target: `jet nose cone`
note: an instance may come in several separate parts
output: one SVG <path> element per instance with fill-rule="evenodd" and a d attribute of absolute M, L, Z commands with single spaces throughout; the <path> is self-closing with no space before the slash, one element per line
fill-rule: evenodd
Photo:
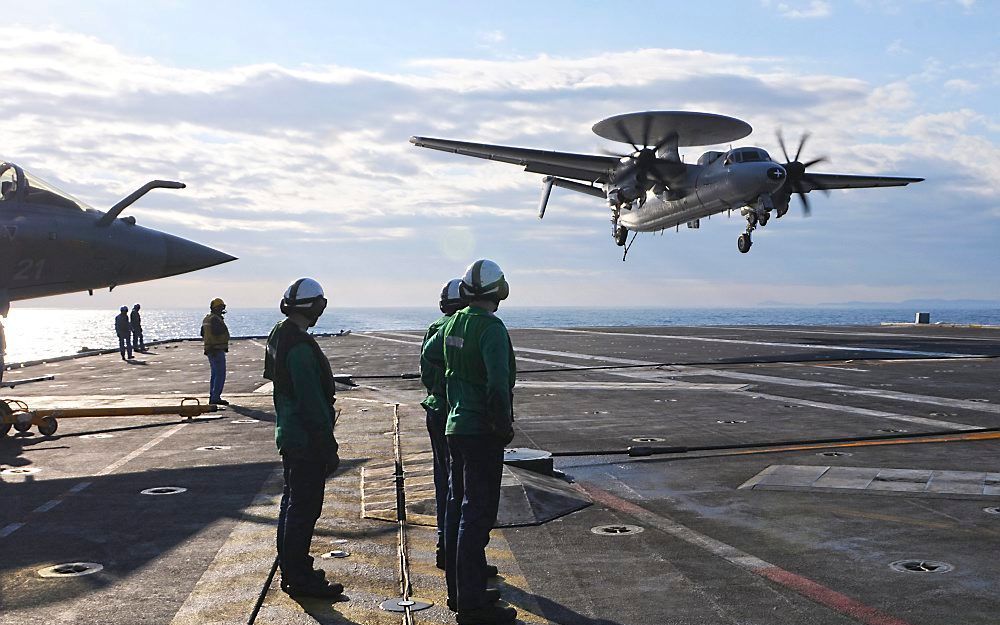
<path fill-rule="evenodd" d="M 165 275 L 176 275 L 210 267 L 235 260 L 236 257 L 214 249 L 182 238 L 166 234 L 166 260 L 164 268 Z"/>

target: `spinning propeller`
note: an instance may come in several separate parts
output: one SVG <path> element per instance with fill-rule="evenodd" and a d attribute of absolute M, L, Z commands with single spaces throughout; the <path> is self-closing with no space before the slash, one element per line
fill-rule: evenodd
<path fill-rule="evenodd" d="M 794 159 L 789 157 L 780 129 L 777 133 L 777 138 L 786 162 L 782 165 L 787 175 L 785 186 L 789 193 L 797 193 L 802 203 L 803 213 L 806 217 L 810 215 L 810 205 L 806 195 L 806 191 L 801 183 L 806 182 L 816 189 L 820 190 L 829 196 L 829 190 L 806 172 L 807 168 L 827 160 L 826 157 L 820 157 L 804 163 L 799 160 L 804 145 L 810 134 L 806 133 L 802 135 Z"/>
<path fill-rule="evenodd" d="M 623 167 L 615 172 L 615 178 L 620 180 L 626 178 L 635 172 L 637 180 L 644 181 L 647 175 L 651 177 L 660 185 L 665 188 L 669 186 L 657 167 L 660 162 L 656 153 L 672 141 L 676 141 L 678 137 L 678 132 L 671 132 L 655 143 L 651 143 L 651 134 L 653 117 L 646 114 L 643 118 L 643 132 L 641 142 L 637 142 L 622 119 L 618 119 L 614 126 L 625 140 L 634 148 L 634 152 L 629 154 L 620 154 L 606 150 L 602 150 L 605 154 L 622 158 L 628 158 L 629 162 Z"/>

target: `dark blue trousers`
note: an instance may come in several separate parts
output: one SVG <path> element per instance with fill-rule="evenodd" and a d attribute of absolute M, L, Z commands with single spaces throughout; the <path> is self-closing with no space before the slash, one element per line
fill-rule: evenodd
<path fill-rule="evenodd" d="M 132 338 L 130 335 L 118 336 L 118 349 L 122 354 L 122 358 L 126 357 L 125 356 L 125 350 L 128 349 L 128 357 L 131 358 L 132 356 Z"/>
<path fill-rule="evenodd" d="M 449 598 L 455 599 L 457 610 L 462 611 L 483 607 L 486 603 L 485 593 L 487 581 L 485 549 L 490 539 L 490 532 L 497 519 L 504 452 L 503 443 L 492 436 L 447 436 L 451 462 L 448 502 L 445 521 L 446 573 Z"/>
<path fill-rule="evenodd" d="M 437 532 L 437 551 L 444 553 L 444 529 L 448 495 L 450 467 L 451 458 L 449 453 L 445 428 L 447 420 L 447 413 L 437 411 L 425 407 L 426 413 L 426 426 L 430 438 L 433 455 L 433 462 L 436 510 Z"/>
<path fill-rule="evenodd" d="M 280 505 L 277 534 L 277 548 L 283 583 L 294 586 L 306 584 L 312 578 L 313 558 L 308 554 L 315 526 L 322 509 L 326 471 L 326 461 L 283 456 L 284 487 Z"/>

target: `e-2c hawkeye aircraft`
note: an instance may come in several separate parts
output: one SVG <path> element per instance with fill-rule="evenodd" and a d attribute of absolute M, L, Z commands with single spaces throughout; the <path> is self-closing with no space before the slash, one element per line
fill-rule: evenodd
<path fill-rule="evenodd" d="M 184 188 L 184 183 L 156 180 L 147 183 L 105 212 L 94 209 L 12 163 L 0 163 L 0 315 L 6 316 L 12 301 L 98 289 L 181 274 L 235 260 L 233 256 L 179 237 L 137 225 L 134 217 L 119 217 L 122 211 L 153 188 Z"/>
<path fill-rule="evenodd" d="M 792 193 L 799 195 L 805 216 L 811 208 L 805 194 L 818 189 L 826 193 L 833 189 L 902 186 L 924 180 L 919 178 L 813 173 L 806 170 L 826 159 L 818 158 L 803 163 L 799 160 L 808 135 L 803 135 L 793 159 L 788 155 L 783 138 L 777 135 L 786 162 L 776 162 L 763 148 L 742 147 L 723 151 L 707 151 L 693 165 L 682 162 L 678 147 L 724 144 L 749 136 L 752 126 L 735 118 L 708 113 L 679 111 L 651 111 L 625 114 L 604 119 L 593 126 L 593 132 L 606 139 L 629 144 L 634 150 L 628 154 L 590 155 L 419 137 L 409 139 L 416 146 L 520 165 L 528 172 L 546 174 L 538 218 L 543 217 L 553 185 L 605 199 L 611 207 L 612 234 L 618 246 L 624 246 L 629 232 L 659 231 L 685 223 L 691 228 L 698 228 L 700 218 L 736 209 L 746 218 L 747 226 L 738 239 L 738 250 L 746 254 L 752 245 L 751 235 L 756 226 L 766 226 L 772 213 L 779 218 L 787 212 Z"/>

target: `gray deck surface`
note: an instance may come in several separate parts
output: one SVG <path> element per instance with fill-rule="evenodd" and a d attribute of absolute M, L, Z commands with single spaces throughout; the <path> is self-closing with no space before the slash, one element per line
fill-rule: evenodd
<path fill-rule="evenodd" d="M 979 328 L 884 327 L 678 327 L 511 331 L 519 366 L 515 446 L 559 452 L 623 451 L 632 446 L 734 447 L 632 458 L 622 454 L 560 456 L 555 463 L 595 504 L 541 526 L 494 530 L 488 556 L 502 571 L 497 584 L 525 623 L 604 625 L 707 623 L 994 624 L 1000 622 L 1000 515 L 986 512 L 1000 502 L 1000 384 L 1000 329 Z M 36 473 L 0 473 L 0 623 L 245 623 L 272 563 L 280 464 L 273 445 L 273 408 L 261 378 L 263 341 L 242 339 L 231 346 L 226 397 L 234 404 L 217 419 L 186 421 L 174 416 L 63 419 L 55 436 L 17 435 L 0 440 L 0 469 L 33 468 Z M 399 403 L 405 453 L 417 456 L 428 449 L 418 380 L 359 378 L 360 388 L 340 391 L 338 430 L 344 469 L 328 482 L 326 503 L 313 545 L 314 554 L 346 549 L 351 557 L 317 561 L 347 587 L 348 602 L 292 601 L 273 584 L 256 623 L 401 623 L 400 616 L 379 611 L 377 603 L 399 595 L 395 524 L 361 516 L 360 470 L 392 460 L 392 403 Z M 128 365 L 112 354 L 36 365 L 7 373 L 5 380 L 55 374 L 55 379 L 3 391 L 35 408 L 170 403 L 207 392 L 208 365 L 196 341 L 157 346 Z M 415 373 L 421 331 L 366 333 L 320 339 L 335 371 L 362 375 Z M 416 623 L 449 623 L 442 574 L 433 566 L 434 530 L 415 524 L 409 532 L 413 593 L 437 604 L 416 614 Z M 37 570 L 65 562 L 97 562 L 105 568 L 94 575 L 42 579 Z M 941 573 L 898 572 L 889 565 L 907 559 L 943 562 L 955 568 Z M 935 433 L 936 437 L 817 444 L 815 440 Z M 641 533 L 602 535 L 590 530 L 601 525 L 639 525 Z M 176 496 L 146 496 L 139 491 L 160 485 L 187 488 Z M 427 494 L 426 475 L 411 486 Z M 615 364 L 630 369 L 578 370 Z"/>

